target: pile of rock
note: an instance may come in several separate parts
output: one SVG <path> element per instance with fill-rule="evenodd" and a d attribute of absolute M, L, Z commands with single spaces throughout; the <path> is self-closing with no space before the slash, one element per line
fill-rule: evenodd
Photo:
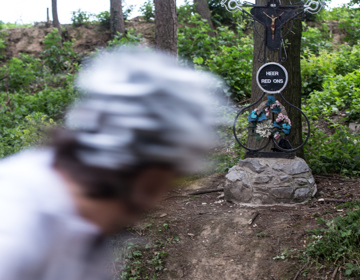
<path fill-rule="evenodd" d="M 236 203 L 259 205 L 290 204 L 303 202 L 311 198 L 317 192 L 315 181 L 309 167 L 303 159 L 295 157 L 295 159 L 263 158 L 250 158 L 240 161 L 239 164 L 231 168 L 226 176 L 226 181 L 224 191 L 226 200 Z"/>

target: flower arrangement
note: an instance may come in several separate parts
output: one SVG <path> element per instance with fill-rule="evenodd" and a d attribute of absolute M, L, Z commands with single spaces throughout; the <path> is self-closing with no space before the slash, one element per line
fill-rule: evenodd
<path fill-rule="evenodd" d="M 260 140 L 264 138 L 268 138 L 272 135 L 275 139 L 279 139 L 283 135 L 289 135 L 291 130 L 291 121 L 288 116 L 284 106 L 277 100 L 272 96 L 268 96 L 268 100 L 261 103 L 259 107 L 255 109 L 249 114 L 248 119 L 252 124 L 252 126 L 247 127 L 253 130 L 254 133 L 253 136 L 256 136 L 256 140 Z M 273 113 L 278 114 L 274 122 L 268 119 L 270 115 L 270 111 Z"/>

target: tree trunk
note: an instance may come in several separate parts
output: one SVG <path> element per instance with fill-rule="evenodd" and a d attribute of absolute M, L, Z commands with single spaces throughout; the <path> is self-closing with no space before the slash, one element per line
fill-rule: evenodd
<path fill-rule="evenodd" d="M 53 23 L 53 27 L 57 28 L 60 36 L 61 36 L 61 26 L 58 18 L 57 5 L 57 0 L 52 0 L 52 7 Z"/>
<path fill-rule="evenodd" d="M 177 30 L 177 19 L 176 4 L 176 0 L 155 0 L 155 16 L 156 38 L 156 44 L 157 48 L 173 55 L 177 57 L 178 53 L 177 39 L 178 35 Z"/>
<path fill-rule="evenodd" d="M 290 32 L 284 40 L 286 40 L 287 61 L 283 64 L 288 72 L 288 83 L 282 94 L 286 100 L 295 106 L 301 109 L 301 81 L 300 58 L 300 53 L 302 29 L 302 25 L 301 20 L 294 21 L 292 30 L 295 34 Z M 302 120 L 301 113 L 283 102 L 280 97 L 275 94 L 274 97 L 285 106 L 289 117 L 292 122 L 292 126 L 290 134 L 287 138 L 290 142 L 293 148 L 300 146 L 302 142 Z M 264 64 L 259 62 L 258 61 L 258 56 L 262 41 L 262 38 L 254 30 L 254 42 L 253 65 L 251 102 L 254 102 L 260 98 L 263 93 L 257 84 L 256 79 L 257 70 Z M 251 148 L 259 148 L 264 146 L 265 140 L 261 141 L 256 141 L 254 136 L 249 136 L 248 139 L 247 146 Z M 278 62 L 278 51 L 271 51 L 267 48 L 267 62 Z M 264 27 L 256 22 L 256 26 L 260 34 L 264 34 Z M 262 5 L 266 4 L 266 0 L 257 0 L 256 5 Z M 304 157 L 303 149 L 297 151 L 297 156 Z M 270 151 L 274 144 L 270 143 L 268 147 L 261 151 Z M 283 0 L 281 4 L 286 5 L 290 4 L 289 0 Z M 268 117 L 272 119 L 272 114 Z M 260 55 L 262 58 L 263 50 Z M 264 100 L 268 99 L 266 96 Z"/>
<path fill-rule="evenodd" d="M 125 33 L 125 25 L 122 7 L 122 1 L 120 0 L 110 0 L 110 26 L 112 37 L 114 37 L 118 32 L 121 33 Z"/>
<path fill-rule="evenodd" d="M 208 1 L 206 0 L 194 0 L 194 2 L 196 13 L 198 13 L 202 18 L 207 20 L 211 29 L 215 29 L 213 24 L 211 16 L 211 12 L 209 8 Z"/>

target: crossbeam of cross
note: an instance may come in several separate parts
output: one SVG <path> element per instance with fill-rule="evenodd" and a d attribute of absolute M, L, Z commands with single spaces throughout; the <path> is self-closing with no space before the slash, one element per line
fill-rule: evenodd
<path fill-rule="evenodd" d="M 320 11 L 324 5 L 322 0 L 307 0 L 307 2 L 300 2 L 296 4 L 284 5 L 281 4 L 281 0 L 267 0 L 266 5 L 258 5 L 247 2 L 242 3 L 238 0 L 222 0 L 222 6 L 226 8 L 229 12 L 234 12 L 241 11 L 256 22 L 260 23 L 264 28 L 264 35 L 260 34 L 255 25 L 255 29 L 263 39 L 263 42 L 259 52 L 264 51 L 264 58 L 258 60 L 261 62 L 266 62 L 266 48 L 272 51 L 279 50 L 279 62 L 282 62 L 286 60 L 286 52 L 283 39 L 291 30 L 293 20 L 301 17 L 306 12 L 314 14 Z M 284 48 L 285 57 L 282 57 L 281 49 Z M 250 14 L 245 8 L 247 7 L 251 7 Z M 286 31 L 284 36 L 282 31 L 285 27 Z"/>

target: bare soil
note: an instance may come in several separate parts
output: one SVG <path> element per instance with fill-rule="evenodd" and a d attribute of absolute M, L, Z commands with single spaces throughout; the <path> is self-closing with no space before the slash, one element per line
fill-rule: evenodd
<path fill-rule="evenodd" d="M 328 203 L 317 200 L 321 198 L 352 200 L 360 200 L 360 181 L 321 177 L 316 177 L 318 189 L 317 197 L 306 203 L 289 207 L 280 206 L 264 207 L 246 207 L 229 203 L 218 197 L 222 192 L 199 195 L 187 195 L 195 189 L 207 189 L 222 188 L 225 174 L 216 174 L 209 177 L 190 182 L 187 186 L 175 189 L 169 193 L 162 203 L 153 211 L 147 215 L 145 219 L 130 230 L 130 238 L 154 243 L 158 240 L 170 241 L 166 248 L 168 255 L 165 260 L 166 271 L 158 273 L 158 279 L 236 279 L 240 280 L 267 279 L 293 279 L 298 274 L 296 279 L 330 279 L 335 268 L 329 267 L 318 270 L 310 263 L 306 269 L 298 273 L 305 265 L 299 257 L 309 241 L 309 230 L 318 227 L 317 218 L 331 219 L 339 213 L 335 207 L 341 203 Z M 339 270 L 334 279 L 345 279 L 344 271 Z M 282 254 L 286 248 L 285 259 L 274 260 L 273 258 Z M 249 225 L 249 220 L 253 217 L 254 213 L 259 213 L 253 224 Z M 171 242 L 176 235 L 180 238 L 180 242 Z M 163 224 L 168 225 L 169 229 L 164 229 Z"/>
<path fill-rule="evenodd" d="M 17 56 L 21 53 L 31 54 L 37 56 L 39 56 L 43 49 L 43 41 L 46 35 L 51 32 L 52 27 L 47 27 L 45 23 L 37 23 L 34 27 L 18 28 L 4 30 L 8 33 L 7 58 Z M 88 53 L 100 48 L 105 47 L 110 39 L 110 31 L 102 28 L 100 25 L 94 24 L 90 24 L 77 27 L 70 25 L 62 25 L 63 31 L 63 36 L 65 40 L 76 39 L 75 46 L 75 50 L 80 53 Z M 155 26 L 154 22 L 146 22 L 143 17 L 137 17 L 125 23 L 127 29 L 134 29 L 136 33 L 141 33 L 143 38 L 145 39 L 144 44 L 149 45 L 154 45 L 155 41 Z M 338 27 L 339 23 L 337 22 L 330 21 L 326 23 L 333 38 L 333 44 L 336 46 L 342 43 L 345 33 L 342 29 Z M 323 28 L 322 23 L 312 22 L 307 23 L 313 27 Z"/>
<path fill-rule="evenodd" d="M 38 57 L 43 50 L 43 41 L 46 35 L 50 33 L 53 27 L 47 27 L 45 23 L 40 23 L 33 27 L 7 29 L 5 33 L 8 33 L 7 58 L 17 56 L 21 53 L 32 54 Z M 100 48 L 105 47 L 111 38 L 110 31 L 103 28 L 99 25 L 95 24 L 90 24 L 77 27 L 70 25 L 62 25 L 63 33 L 63 39 L 67 41 L 75 38 L 75 51 L 79 53 L 88 53 Z M 145 22 L 142 17 L 138 17 L 126 22 L 126 29 L 135 29 L 135 33 L 141 33 L 145 40 L 144 44 L 152 45 L 155 40 L 155 27 L 154 22 Z"/>

